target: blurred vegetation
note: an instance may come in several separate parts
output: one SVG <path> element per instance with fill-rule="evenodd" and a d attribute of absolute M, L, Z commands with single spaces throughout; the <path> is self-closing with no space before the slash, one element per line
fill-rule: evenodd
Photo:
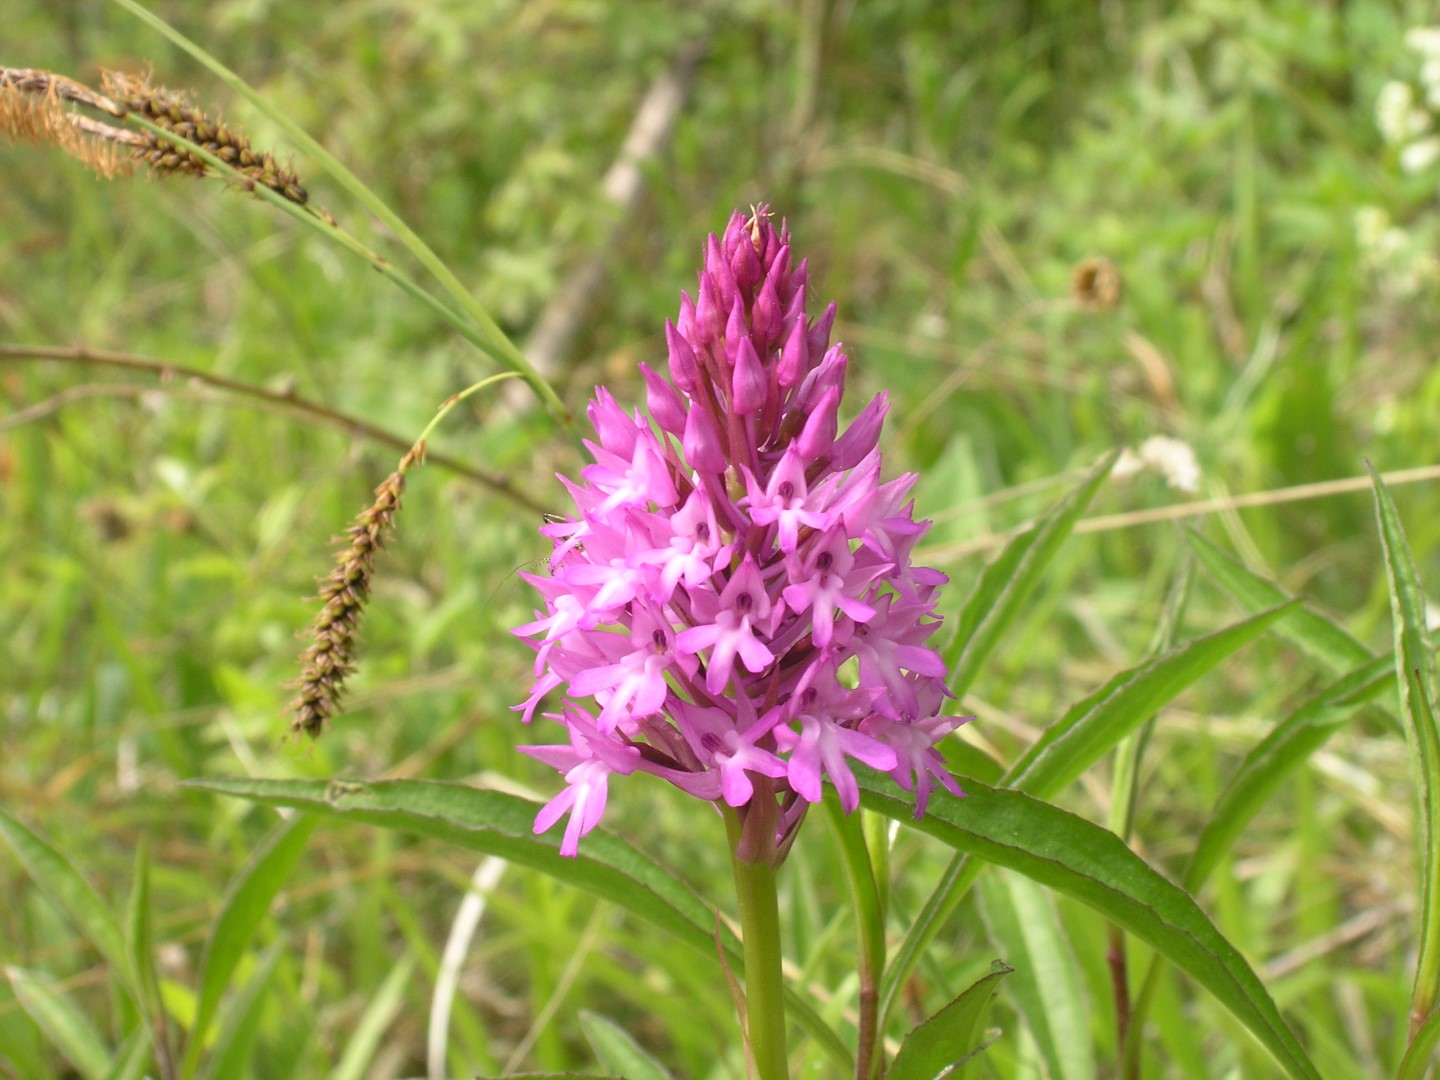
<path fill-rule="evenodd" d="M 984 565 L 986 538 L 1025 522 L 1104 450 L 1167 434 L 1193 446 L 1203 474 L 1195 497 L 1148 473 L 1107 487 L 1094 512 L 1113 514 L 1386 471 L 1440 460 L 1436 282 L 1398 283 L 1357 243 L 1356 212 L 1378 206 L 1401 231 L 1435 235 L 1437 172 L 1406 173 L 1374 125 L 1379 89 L 1419 66 L 1403 35 L 1429 7 L 1385 0 L 926 4 L 594 2 L 162 0 L 150 7 L 213 51 L 351 166 L 427 240 L 520 342 L 571 270 L 599 251 L 606 265 L 561 382 L 577 413 L 597 381 L 638 402 L 637 360 L 663 361 L 663 322 L 693 282 L 702 240 L 736 207 L 767 200 L 786 218 L 853 355 L 851 408 L 888 389 L 887 474 L 915 468 L 933 557 L 952 577 L 952 612 Z M 153 844 L 152 900 L 166 1000 L 184 1017 L 199 947 L 225 888 L 274 814 L 178 786 L 202 774 L 479 779 L 553 792 L 555 776 L 514 752 L 531 654 L 506 632 L 530 610 L 514 571 L 544 554 L 533 514 L 434 464 L 411 473 L 395 542 L 379 563 L 349 710 L 316 744 L 286 742 L 285 701 L 329 545 L 399 458 L 393 449 L 181 380 L 9 356 L 0 360 L 1 801 L 58 845 L 122 911 L 140 838 Z M 120 350 L 308 397 L 411 438 L 445 397 L 488 372 L 486 361 L 367 267 L 256 201 L 213 182 L 102 182 L 56 152 L 0 146 L 0 343 Z M 1341 733 L 1264 815 L 1201 901 L 1258 967 L 1326 1076 L 1393 1072 L 1408 992 L 1406 912 L 1414 899 L 1405 743 L 1375 721 Z M 580 1005 L 615 1017 L 687 1077 L 741 1076 L 724 977 L 675 964 L 643 928 L 517 869 L 493 896 L 451 1019 L 454 1074 L 498 1071 L 523 1039 L 529 1069 L 590 1067 L 575 1015 Z M 439 845 L 360 829 L 321 828 L 259 936 L 280 949 L 251 1075 L 320 1076 L 339 1062 L 356 1021 L 402 955 L 419 959 L 399 1012 L 363 1076 L 419 1075 L 434 966 L 475 860 Z M 1078 536 L 967 704 L 974 732 L 1008 761 L 1068 705 L 1144 654 L 1187 549 L 1177 525 L 1160 522 Z M 1163 716 L 1144 763 L 1135 834 L 1147 858 L 1173 867 L 1237 758 L 1317 684 L 1291 650 L 1267 640 Z M 1368 646 L 1389 649 L 1389 610 L 1369 494 L 1364 491 L 1197 517 L 1191 523 L 1260 572 L 1336 614 Z M 100 0 L 11 0 L 4 16 L 5 61 L 95 81 L 99 67 L 153 71 L 286 156 L 267 123 L 126 13 Z M 538 410 L 507 412 L 497 395 L 466 402 L 431 445 L 556 504 L 580 458 Z M 0 944 L 6 962 L 50 973 L 108 1030 L 121 1027 L 97 962 L 9 858 L 0 858 Z M 1274 1066 L 1205 998 L 1177 981 L 1163 990 L 1147 1061 L 1149 1076 L 1269 1076 Z M 607 826 L 686 869 L 709 896 L 729 895 L 720 821 L 657 784 L 616 785 Z M 793 957 L 816 985 L 834 986 L 846 969 L 832 850 L 817 822 L 784 870 Z M 649 84 L 693 41 L 707 51 L 669 145 L 645 164 L 647 193 L 623 219 L 599 188 Z M 983 972 L 996 951 L 969 900 L 913 992 L 930 1010 Z M 1100 919 L 1064 902 L 1102 1062 L 1116 1054 Z M 0 1075 L 71 1076 L 0 982 Z M 1440 581 L 1440 488 L 1426 482 L 1394 488 L 1423 579 Z M 1002 995 L 980 1076 L 1039 1076 L 1033 1047 Z M 896 918 L 917 909 L 943 860 L 911 836 L 894 853 Z M 1090 311 L 1070 297 L 1073 268 L 1088 256 L 1110 259 L 1125 282 L 1118 308 Z M 376 247 L 387 239 L 296 158 L 313 200 Z M 1230 621 L 1234 607 L 1200 574 L 1185 619 L 1190 634 Z M 1103 821 L 1106 786 L 1077 786 L 1072 805 Z"/>

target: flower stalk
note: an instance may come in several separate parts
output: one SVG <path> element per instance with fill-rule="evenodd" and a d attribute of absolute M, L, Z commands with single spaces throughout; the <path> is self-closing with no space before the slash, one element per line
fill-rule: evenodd
<path fill-rule="evenodd" d="M 740 916 L 745 974 L 746 1046 L 754 1080 L 789 1080 L 782 968 L 782 949 L 775 866 L 768 858 L 750 859 L 742 856 L 744 826 L 734 809 L 724 811 L 732 852 L 732 866 Z"/>

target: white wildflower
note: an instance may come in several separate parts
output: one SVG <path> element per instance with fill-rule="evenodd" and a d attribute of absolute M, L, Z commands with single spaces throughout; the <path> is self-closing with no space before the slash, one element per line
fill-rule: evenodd
<path fill-rule="evenodd" d="M 1431 103 L 1432 96 L 1440 86 L 1440 56 L 1433 56 L 1426 59 L 1421 66 L 1419 74 L 1419 82 L 1425 93 L 1427 104 Z"/>
<path fill-rule="evenodd" d="M 1368 255 L 1378 248 L 1382 236 L 1390 225 L 1389 215 L 1382 207 L 1368 205 L 1355 210 L 1354 223 L 1357 245 Z"/>
<path fill-rule="evenodd" d="M 1414 110 L 1414 89 L 1407 83 L 1391 80 L 1383 86 L 1377 98 L 1375 115 L 1377 127 L 1385 141 L 1392 144 L 1401 142 L 1410 135 L 1410 117 Z"/>
<path fill-rule="evenodd" d="M 1125 448 L 1112 471 L 1113 476 L 1124 478 L 1149 470 L 1161 475 L 1170 487 L 1189 494 L 1198 493 L 1201 471 L 1193 450 L 1186 442 L 1170 437 L 1157 435 L 1146 439 L 1137 451 Z"/>
<path fill-rule="evenodd" d="M 1408 31 L 1405 38 L 1407 45 L 1413 50 L 1428 58 L 1440 57 L 1440 27 L 1415 27 Z"/>
<path fill-rule="evenodd" d="M 1406 145 L 1400 153 L 1399 162 L 1402 171 L 1412 175 L 1423 172 L 1440 159 L 1440 137 L 1432 136 Z"/>

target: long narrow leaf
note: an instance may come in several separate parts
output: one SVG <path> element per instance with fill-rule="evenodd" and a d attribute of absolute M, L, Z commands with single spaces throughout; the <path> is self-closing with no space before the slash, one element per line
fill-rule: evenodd
<path fill-rule="evenodd" d="M 599 1014 L 583 1009 L 580 1015 L 581 1027 L 602 1068 L 630 1080 L 673 1080 L 672 1074 L 657 1060 L 640 1046 L 630 1034 L 613 1021 Z"/>
<path fill-rule="evenodd" d="M 204 950 L 194 1024 L 186 1050 L 183 1073 L 187 1077 L 194 1076 L 207 1035 L 222 996 L 230 984 L 234 972 L 279 890 L 287 881 L 317 823 L 313 817 L 297 815 L 275 827 L 231 884 Z"/>
<path fill-rule="evenodd" d="M 1192 893 L 1198 890 L 1250 821 L 1279 786 L 1365 704 L 1394 684 L 1394 668 L 1390 656 L 1373 659 L 1315 696 L 1280 723 L 1248 754 L 1220 796 L 1200 836 L 1186 870 L 1185 885 Z"/>
<path fill-rule="evenodd" d="M 414 956 L 407 956 L 394 966 L 375 994 L 371 998 L 359 1022 L 347 1037 L 345 1050 L 340 1063 L 332 1074 L 332 1080 L 360 1080 L 365 1075 L 381 1039 L 403 1004 L 404 991 L 415 969 Z"/>
<path fill-rule="evenodd" d="M 149 853 L 148 842 L 142 839 L 136 850 L 135 866 L 126 924 L 126 944 L 136 979 L 142 1014 L 146 1019 L 146 1029 L 154 1045 L 161 1074 L 173 1075 L 173 1063 L 170 1059 L 170 1051 L 167 1020 L 161 995 L 156 965 L 150 890 Z"/>
<path fill-rule="evenodd" d="M 1008 772 L 1005 785 L 1022 789 L 1041 798 L 1051 798 L 1079 776 L 1133 730 L 1244 645 L 1254 640 L 1278 621 L 1297 610 L 1293 602 L 1192 640 L 1160 657 L 1114 676 L 1105 686 L 1070 709 L 1065 717 L 1048 729 Z"/>
<path fill-rule="evenodd" d="M 405 248 L 425 267 L 472 321 L 478 335 L 467 337 L 490 355 L 525 378 L 559 424 L 568 431 L 574 428 L 569 413 L 550 385 L 536 371 L 481 304 L 431 248 L 394 211 L 338 159 L 299 126 L 282 108 L 267 100 L 217 58 L 135 0 L 113 0 L 197 60 L 274 124 L 391 231 Z"/>
<path fill-rule="evenodd" d="M 152 1056 L 152 1035 L 143 1025 L 134 1031 L 124 1045 L 115 1055 L 104 1080 L 145 1080 Z"/>
<path fill-rule="evenodd" d="M 222 1080 L 226 1078 L 247 1075 L 270 983 L 286 944 L 284 937 L 279 937 L 263 954 L 250 979 L 225 1011 L 218 1033 L 199 1074 L 201 1080 Z"/>
<path fill-rule="evenodd" d="M 1436 726 L 1437 673 L 1426 630 L 1425 598 L 1394 503 L 1379 475 L 1371 468 L 1376 507 L 1389 584 L 1394 630 L 1396 675 L 1400 691 L 1401 717 L 1411 752 L 1412 773 L 1421 814 L 1420 907 L 1418 913 L 1418 958 L 1411 1010 L 1413 1036 L 1421 1020 L 1434 1010 L 1440 990 L 1440 835 L 1440 732 Z"/>
<path fill-rule="evenodd" d="M 1275 628 L 1279 635 L 1322 664 L 1333 674 L 1341 674 L 1360 666 L 1375 655 L 1333 619 L 1307 607 L 1299 610 Z M 1274 583 L 1252 572 L 1232 556 L 1194 530 L 1187 530 L 1187 540 L 1209 574 L 1238 603 L 1253 614 L 1290 602 L 1292 597 Z"/>
<path fill-rule="evenodd" d="M 1244 645 L 1258 636 L 1295 607 L 1287 605 L 1194 640 L 1160 657 L 1116 675 L 1108 684 L 1075 706 L 1044 734 L 1007 774 L 1003 783 L 1041 798 L 1051 798 L 1159 709 Z M 981 871 L 959 854 L 951 862 L 906 935 L 882 983 L 880 1015 L 883 1023 L 897 998 L 901 987 L 942 925 Z"/>
<path fill-rule="evenodd" d="M 1156 872 L 1108 830 L 1018 791 L 990 788 L 973 781 L 966 781 L 967 799 L 934 802 L 923 818 L 913 821 L 913 802 L 892 782 L 865 769 L 860 779 L 862 805 L 933 836 L 960 852 L 1016 871 L 1043 885 L 1075 897 L 1150 945 L 1207 990 L 1243 1024 L 1292 1077 L 1319 1080 L 1319 1073 L 1286 1025 L 1265 988 L 1238 950 L 1221 934 L 1189 895 Z"/>
<path fill-rule="evenodd" d="M 59 1053 L 87 1080 L 106 1080 L 111 1054 L 99 1032 L 83 1011 L 44 974 L 15 967 L 6 967 L 6 973 L 18 1003 Z"/>
<path fill-rule="evenodd" d="M 1001 554 L 985 569 L 956 621 L 954 636 L 941 653 L 950 669 L 950 690 L 962 698 L 1005 632 L 1031 596 L 1044 573 L 1112 468 L 1119 452 L 1111 452 L 1095 465 L 1082 481 L 1035 522 L 1034 526 L 1013 538 Z"/>
<path fill-rule="evenodd" d="M 1077 972 L 1076 962 L 1056 912 L 1052 895 L 1028 878 L 1010 871 L 986 874 L 979 883 L 982 913 L 991 938 L 1014 971 L 1007 984 L 1008 995 L 1015 998 L 1052 1080 L 1092 1080 L 1096 1073 L 1088 1006 Z"/>
<path fill-rule="evenodd" d="M 498 792 L 477 790 L 463 785 L 412 781 L 360 783 L 232 779 L 203 779 L 189 785 L 270 805 L 288 806 L 406 832 L 422 834 L 532 868 L 611 901 L 669 933 L 708 959 L 715 958 L 715 921 L 712 909 L 675 875 L 623 841 L 599 829 L 588 835 L 578 857 L 561 857 L 555 835 L 533 836 L 532 825 L 537 806 L 529 801 Z M 800 996 L 787 987 L 786 1004 L 791 1016 L 806 1028 L 844 1072 L 853 1071 L 853 1058 L 844 1043 Z M 723 927 L 719 933 L 728 958 L 738 969 L 741 962 L 737 938 Z"/>
<path fill-rule="evenodd" d="M 0 837 L 7 842 L 39 889 L 61 910 L 111 967 L 131 995 L 139 1000 L 121 927 L 101 897 L 65 856 L 40 836 L 0 809 Z"/>

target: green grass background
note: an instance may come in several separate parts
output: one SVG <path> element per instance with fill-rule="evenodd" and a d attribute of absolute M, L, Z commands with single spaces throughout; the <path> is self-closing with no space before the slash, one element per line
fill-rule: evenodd
<path fill-rule="evenodd" d="M 1203 3 L 742 3 L 171 0 L 151 8 L 203 43 L 345 161 L 427 239 L 518 341 L 571 269 L 604 247 L 606 266 L 560 388 L 578 412 L 595 382 L 639 403 L 635 362 L 664 360 L 662 325 L 693 280 L 704 235 L 762 199 L 787 218 L 852 355 L 850 408 L 888 389 L 887 475 L 913 468 L 936 562 L 950 573 L 952 614 L 985 563 L 983 538 L 1025 522 L 1106 449 L 1168 433 L 1195 447 L 1209 498 L 1433 464 L 1440 444 L 1435 282 L 1409 296 L 1361 262 L 1353 215 L 1374 204 L 1422 239 L 1440 227 L 1437 174 L 1404 175 L 1373 124 L 1379 86 L 1419 66 L 1402 35 L 1427 17 L 1421 3 L 1213 0 Z M 394 465 L 394 451 L 187 384 L 53 362 L 0 360 L 5 415 L 62 396 L 52 414 L 0 429 L 0 801 L 70 854 L 117 910 L 123 910 L 137 841 L 153 844 L 153 900 L 167 1000 L 185 1017 L 201 943 L 226 887 L 274 813 L 177 786 L 202 774 L 480 779 L 547 796 L 558 780 L 513 750 L 534 738 L 507 709 L 526 689 L 532 654 L 507 633 L 531 603 L 512 572 L 546 552 L 533 515 L 434 465 L 412 472 L 396 540 L 380 564 L 349 710 L 316 745 L 285 743 L 284 702 L 330 543 Z M 98 180 L 56 151 L 0 145 L 0 342 L 123 350 L 299 393 L 412 437 L 446 396 L 488 372 L 486 360 L 356 259 L 220 183 Z M 1410 978 L 1413 817 L 1404 741 L 1381 723 L 1360 723 L 1338 735 L 1260 819 L 1201 902 L 1256 966 L 1327 1077 L 1383 1075 L 1397 1063 Z M 531 1032 L 525 1068 L 591 1068 L 579 1008 L 612 1015 L 685 1077 L 742 1075 L 724 975 L 679 962 L 640 924 L 517 870 L 492 897 L 455 1009 L 451 1061 L 456 1076 L 498 1071 Z M 357 1019 L 401 956 L 419 959 L 397 1015 L 361 1076 L 419 1076 L 433 967 L 475 859 L 436 844 L 358 828 L 321 829 L 258 936 L 283 950 L 251 1075 L 324 1076 L 338 1064 Z M 975 736 L 1009 761 L 1072 702 L 1144 654 L 1187 549 L 1175 525 L 1147 523 L 1076 537 L 967 701 Z M 1237 758 L 1319 684 L 1290 650 L 1267 640 L 1163 714 L 1141 775 L 1136 846 L 1163 869 L 1176 866 Z M 1196 518 L 1208 536 L 1336 616 L 1371 647 L 1389 648 L 1389 608 L 1368 492 Z M 10 0 L 0 30 L 0 59 L 94 81 L 98 67 L 152 68 L 286 156 L 266 122 L 122 10 L 96 0 Z M 504 474 L 558 510 L 580 458 L 537 410 L 515 418 L 482 396 L 452 415 L 433 447 Z M 833 850 L 817 819 L 783 872 L 790 956 L 843 1017 L 850 938 Z M 2 959 L 51 974 L 109 1032 L 123 1020 L 95 959 L 9 857 L 0 858 Z M 685 872 L 723 906 L 729 887 L 720 819 L 672 790 L 643 781 L 615 784 L 607 825 Z M 1217 1007 L 1177 979 L 1163 990 L 1147 1052 L 1147 1076 L 1270 1076 L 1274 1066 Z M 670 145 L 646 165 L 647 195 L 620 232 L 599 187 L 648 84 L 696 39 L 708 49 Z M 912 989 L 916 1008 L 932 1010 L 985 971 L 996 950 L 969 899 Z M 1062 901 L 1101 1070 L 1114 1065 L 1115 1039 L 1099 918 Z M 0 983 L 0 1075 L 70 1076 Z M 1440 489 L 1422 483 L 1394 489 L 1423 579 L 1439 579 Z M 1039 1076 L 1027 1029 L 1002 991 L 992 1021 L 1003 1032 L 974 1075 Z M 894 856 L 896 925 L 921 904 L 944 856 L 902 835 Z M 1113 260 L 1127 289 L 1116 311 L 1086 312 L 1068 299 L 1072 267 L 1089 255 Z M 1091 512 L 1114 514 L 1186 501 L 1151 475 L 1108 485 Z M 1230 622 L 1235 608 L 1200 575 L 1185 620 L 1188 634 Z M 374 246 L 387 239 L 322 179 L 310 196 Z M 1103 822 L 1108 788 L 1101 768 L 1065 802 Z M 826 1075 L 814 1053 L 796 1075 Z"/>

